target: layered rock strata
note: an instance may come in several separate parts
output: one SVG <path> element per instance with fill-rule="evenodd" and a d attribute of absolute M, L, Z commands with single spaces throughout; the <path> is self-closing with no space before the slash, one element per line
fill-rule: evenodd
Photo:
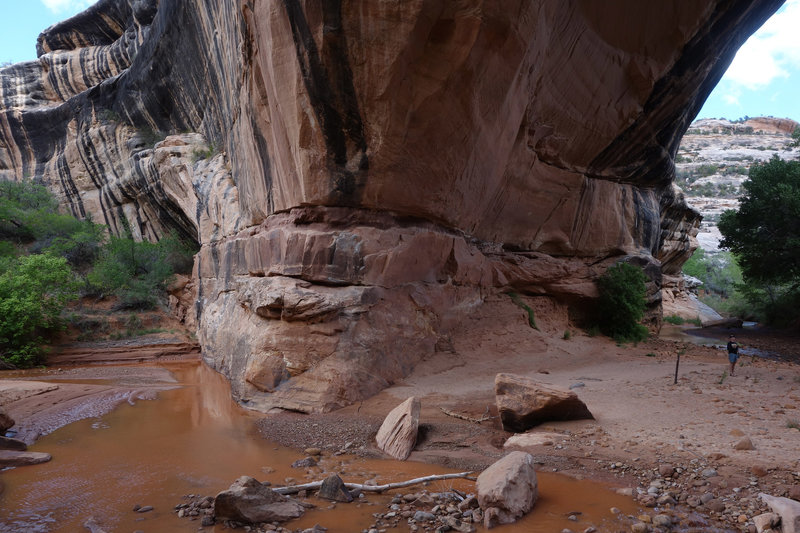
<path fill-rule="evenodd" d="M 262 409 L 329 410 L 370 395 L 403 376 L 488 295 L 505 290 L 551 295 L 579 306 L 594 295 L 593 280 L 617 259 L 634 260 L 648 271 L 654 324 L 659 320 L 661 273 L 675 274 L 690 251 L 699 219 L 672 184 L 674 155 L 681 136 L 741 44 L 782 2 L 774 0 L 720 0 L 701 2 L 467 1 L 354 2 L 301 0 L 101 0 L 86 12 L 42 32 L 38 44 L 39 59 L 0 70 L 0 178 L 43 180 L 75 215 L 92 216 L 117 233 L 127 223 L 138 238 L 156 239 L 172 229 L 202 245 L 195 267 L 193 314 L 207 362 L 231 378 L 236 398 Z"/>

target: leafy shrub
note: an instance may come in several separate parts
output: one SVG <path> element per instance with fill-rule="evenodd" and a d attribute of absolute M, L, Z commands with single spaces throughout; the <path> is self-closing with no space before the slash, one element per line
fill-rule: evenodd
<path fill-rule="evenodd" d="M 598 281 L 598 286 L 600 295 L 597 304 L 597 321 L 601 331 L 606 335 L 613 338 L 619 342 L 636 342 L 646 339 L 648 335 L 647 328 L 640 323 L 646 307 L 646 277 L 641 269 L 626 263 L 619 263 L 609 268 L 606 272 Z"/>
<path fill-rule="evenodd" d="M 663 321 L 674 325 L 683 325 L 685 322 L 683 318 L 679 316 L 675 315 L 664 316 Z"/>
<path fill-rule="evenodd" d="M 191 268 L 193 249 L 173 235 L 165 237 L 156 244 L 145 241 L 138 242 L 133 239 L 128 231 L 125 237 L 110 237 L 108 244 L 104 247 L 92 271 L 88 276 L 89 282 L 102 294 L 113 294 L 119 297 L 120 301 L 119 307 L 125 309 L 153 309 L 165 294 L 166 288 L 175 272 L 185 272 Z"/>
<path fill-rule="evenodd" d="M 62 327 L 61 312 L 67 302 L 77 297 L 77 282 L 65 259 L 47 254 L 37 254 L 20 257 L 8 265 L 7 269 L 0 275 L 0 347 L 3 351 L 2 359 L 15 366 L 30 366 L 39 362 L 42 352 L 41 346 L 44 342 L 44 334 Z"/>

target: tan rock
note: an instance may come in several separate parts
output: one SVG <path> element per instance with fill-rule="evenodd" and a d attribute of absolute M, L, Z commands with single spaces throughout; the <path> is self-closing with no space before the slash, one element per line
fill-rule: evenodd
<path fill-rule="evenodd" d="M 28 466 L 50 461 L 52 458 L 50 454 L 39 452 L 4 450 L 0 450 L 0 467 Z"/>
<path fill-rule="evenodd" d="M 759 496 L 773 511 L 781 517 L 781 529 L 782 533 L 800 533 L 800 502 L 788 498 L 771 496 L 760 492 Z"/>
<path fill-rule="evenodd" d="M 564 435 L 553 432 L 525 432 L 527 433 L 516 434 L 509 437 L 503 445 L 504 449 L 523 449 L 531 447 L 544 446 L 551 446 L 563 439 Z"/>
<path fill-rule="evenodd" d="M 734 449 L 742 451 L 754 450 L 755 446 L 753 445 L 752 440 L 748 437 L 744 437 L 734 444 Z"/>
<path fill-rule="evenodd" d="M 779 525 L 781 519 L 779 515 L 775 513 L 763 513 L 752 518 L 752 519 L 758 533 L 762 533 L 766 530 L 775 528 Z"/>
<path fill-rule="evenodd" d="M 511 431 L 521 432 L 542 423 L 549 421 L 584 419 L 594 419 L 586 406 L 577 396 L 574 392 L 561 390 L 539 384 L 533 379 L 523 376 L 500 373 L 495 376 L 495 390 L 497 406 L 504 429 Z"/>
<path fill-rule="evenodd" d="M 0 405 L 4 405 L 25 398 L 41 394 L 58 389 L 58 385 L 50 383 L 34 381 L 14 380 L 4 380 L 0 382 Z"/>
<path fill-rule="evenodd" d="M 518 450 L 510 453 L 490 466 L 478 476 L 476 484 L 477 497 L 481 508 L 484 512 L 484 526 L 489 528 L 502 524 L 512 523 L 532 509 L 538 497 L 538 484 L 532 455 Z"/>
<path fill-rule="evenodd" d="M 378 448 L 398 460 L 405 460 L 410 454 L 416 444 L 419 421 L 420 402 L 417 398 L 412 396 L 396 407 L 387 415 L 376 436 L 376 441 Z"/>

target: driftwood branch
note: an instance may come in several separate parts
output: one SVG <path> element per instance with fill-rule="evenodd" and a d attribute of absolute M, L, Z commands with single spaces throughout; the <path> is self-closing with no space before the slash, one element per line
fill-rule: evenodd
<path fill-rule="evenodd" d="M 452 417 L 459 419 L 464 420 L 475 423 L 479 423 L 490 420 L 497 417 L 489 416 L 488 411 L 488 406 L 486 413 L 480 418 L 474 418 L 451 411 L 444 408 L 440 407 L 440 410 L 445 414 Z"/>
<path fill-rule="evenodd" d="M 349 490 L 358 490 L 364 492 L 375 492 L 380 493 L 389 490 L 407 487 L 431 481 L 461 478 L 475 480 L 469 477 L 473 472 L 463 472 L 459 473 L 426 476 L 405 481 L 380 485 L 370 485 L 351 483 L 345 483 L 344 486 Z M 283 494 L 294 494 L 304 490 L 318 490 L 321 486 L 323 481 L 317 481 L 300 485 L 273 488 L 274 491 Z"/>

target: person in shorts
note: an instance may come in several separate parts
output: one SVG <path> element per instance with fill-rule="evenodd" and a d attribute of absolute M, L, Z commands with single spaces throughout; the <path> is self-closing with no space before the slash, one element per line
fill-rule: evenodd
<path fill-rule="evenodd" d="M 735 365 L 738 360 L 739 356 L 739 346 L 736 340 L 734 335 L 730 335 L 727 345 L 728 358 L 730 363 L 730 375 L 735 377 Z"/>

